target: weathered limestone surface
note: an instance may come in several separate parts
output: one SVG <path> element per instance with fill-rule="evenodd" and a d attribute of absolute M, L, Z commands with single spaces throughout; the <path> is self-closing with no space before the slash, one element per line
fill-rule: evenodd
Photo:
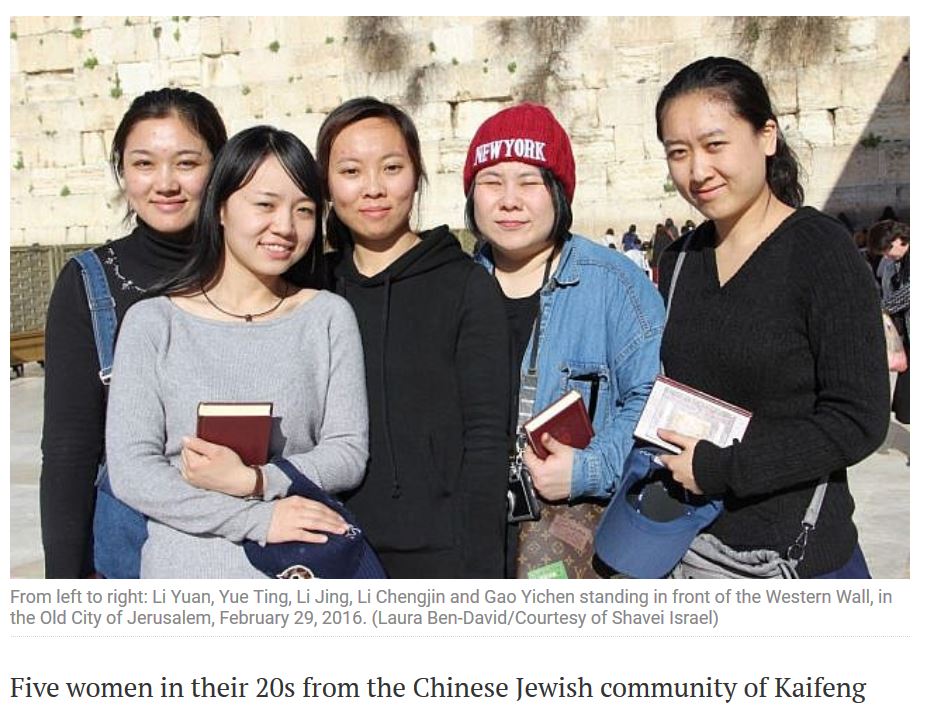
<path fill-rule="evenodd" d="M 419 225 L 464 225 L 461 171 L 468 143 L 478 125 L 497 110 L 525 98 L 548 104 L 572 135 L 579 175 L 574 206 L 576 231 L 593 235 L 636 222 L 643 234 L 664 217 L 700 219 L 669 184 L 663 152 L 655 134 L 654 105 L 662 86 L 683 64 L 712 53 L 745 58 L 767 78 L 786 137 L 801 159 L 809 203 L 834 213 L 844 210 L 860 223 L 875 217 L 886 203 L 909 215 L 909 19 L 878 17 L 828 18 L 814 47 L 798 50 L 804 36 L 786 38 L 794 49 L 778 50 L 773 18 L 629 17 L 539 18 L 515 17 L 295 18 L 291 17 L 12 17 L 10 30 L 11 244 L 94 242 L 121 234 L 123 208 L 106 160 L 115 127 L 135 94 L 170 84 L 201 91 L 218 105 L 232 132 L 262 121 L 294 131 L 312 147 L 327 112 L 349 97 L 368 94 L 400 104 L 412 114 L 419 128 L 430 181 L 419 210 Z"/>

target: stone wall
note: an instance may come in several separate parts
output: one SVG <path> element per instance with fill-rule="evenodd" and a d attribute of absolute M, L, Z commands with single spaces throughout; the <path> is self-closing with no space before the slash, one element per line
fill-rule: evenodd
<path fill-rule="evenodd" d="M 907 18 L 596 18 L 353 18 L 131 17 L 15 17 L 11 19 L 11 244 L 95 243 L 121 234 L 122 203 L 105 159 L 115 126 L 134 95 L 168 84 L 202 91 L 218 105 L 232 132 L 261 121 L 292 130 L 312 146 L 325 114 L 345 99 L 366 93 L 401 104 L 412 113 L 421 134 L 430 182 L 420 209 L 420 224 L 463 226 L 462 164 L 469 140 L 482 119 L 522 97 L 547 102 L 572 135 L 578 169 L 578 184 L 574 204 L 576 230 L 592 235 L 637 222 L 642 235 L 664 217 L 700 219 L 672 189 L 654 126 L 654 102 L 662 86 L 682 65 L 707 54 L 728 54 L 746 59 L 768 79 L 786 135 L 803 162 L 809 203 L 865 221 L 889 204 L 905 215 L 909 212 L 909 22 Z"/>

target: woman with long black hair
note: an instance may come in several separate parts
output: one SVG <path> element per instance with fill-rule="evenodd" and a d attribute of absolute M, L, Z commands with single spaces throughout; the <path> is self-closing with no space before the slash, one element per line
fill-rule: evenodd
<path fill-rule="evenodd" d="M 128 312 L 117 347 L 107 420 L 107 452 L 113 493 L 148 518 L 148 538 L 142 551 L 142 577 L 265 577 L 252 563 L 243 543 L 325 543 L 328 536 L 348 533 L 349 525 L 338 512 L 317 501 L 290 495 L 293 469 L 322 490 L 336 493 L 359 484 L 367 457 L 367 426 L 361 346 L 355 319 L 346 301 L 331 293 L 299 288 L 292 282 L 292 272 L 321 261 L 322 189 L 317 165 L 306 146 L 291 133 L 259 125 L 236 134 L 219 154 L 199 213 L 193 258 L 178 276 L 160 289 L 165 295 L 140 302 Z M 267 464 L 247 467 L 232 449 L 194 437 L 199 402 L 272 402 L 275 421 Z"/>
<path fill-rule="evenodd" d="M 685 249 L 662 344 L 662 359 L 668 376 L 754 413 L 743 439 L 727 447 L 666 431 L 659 434 L 683 450 L 663 458 L 675 479 L 691 492 L 723 498 L 723 512 L 706 530 L 738 552 L 766 548 L 796 561 L 799 577 L 869 578 L 868 568 L 858 544 L 846 468 L 866 457 L 881 444 L 888 424 L 888 379 L 878 299 L 874 282 L 843 225 L 811 207 L 804 207 L 797 162 L 782 134 L 762 79 L 744 63 L 726 57 L 708 57 L 682 68 L 662 90 L 656 106 L 657 134 L 665 149 L 670 175 L 680 194 L 708 219 L 690 235 L 667 248 L 660 265 L 660 289 L 667 298 L 678 255 Z M 809 530 L 801 524 L 818 491 L 824 492 L 814 528 Z"/>
<path fill-rule="evenodd" d="M 94 540 L 95 517 L 98 531 L 112 530 L 107 506 L 96 507 L 95 483 L 103 456 L 108 373 L 101 373 L 95 330 L 81 267 L 73 259 L 61 271 L 50 299 L 46 324 L 46 370 L 40 489 L 41 524 L 46 578 L 72 578 L 92 576 L 125 577 L 139 574 L 120 546 Z M 214 158 L 227 139 L 226 128 L 215 106 L 199 93 L 173 87 L 149 91 L 135 98 L 115 130 L 110 153 L 110 166 L 127 206 L 126 218 L 135 222 L 132 233 L 95 249 L 112 300 L 115 332 L 128 308 L 149 293 L 153 284 L 180 270 L 191 254 L 193 227 Z"/>

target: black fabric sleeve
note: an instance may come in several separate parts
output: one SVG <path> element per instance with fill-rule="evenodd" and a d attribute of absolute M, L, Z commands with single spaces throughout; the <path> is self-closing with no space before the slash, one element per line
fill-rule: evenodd
<path fill-rule="evenodd" d="M 468 275 L 455 356 L 464 426 L 464 457 L 462 469 L 462 485 L 466 502 L 465 523 L 465 576 L 473 578 L 499 578 L 504 576 L 508 442 L 508 427 L 510 400 L 509 334 L 502 297 L 491 276 L 477 266 Z"/>
<path fill-rule="evenodd" d="M 816 271 L 799 277 L 809 285 L 808 336 L 814 357 L 817 388 L 814 410 L 805 416 L 778 419 L 753 417 L 742 441 L 724 449 L 704 440 L 695 448 L 693 464 L 697 483 L 706 494 L 717 495 L 729 490 L 741 498 L 779 490 L 804 482 L 810 482 L 862 460 L 880 445 L 888 428 L 889 400 L 887 365 L 878 298 L 866 266 L 851 243 L 837 242 L 833 249 L 811 256 L 810 265 Z"/>
<path fill-rule="evenodd" d="M 92 530 L 97 466 L 103 452 L 106 398 L 105 389 L 98 376 L 99 366 L 83 282 L 78 265 L 70 261 L 61 272 L 51 295 L 46 321 L 44 417 L 42 439 L 42 464 L 40 482 L 41 528 L 47 578 L 75 578 L 93 573 Z"/>

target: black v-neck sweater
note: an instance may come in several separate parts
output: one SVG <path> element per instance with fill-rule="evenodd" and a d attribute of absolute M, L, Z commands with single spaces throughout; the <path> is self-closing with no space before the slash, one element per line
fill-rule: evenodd
<path fill-rule="evenodd" d="M 47 578 L 74 578 L 93 573 L 92 525 L 95 496 L 94 484 L 98 463 L 104 451 L 106 391 L 98 376 L 99 366 L 85 290 L 78 265 L 70 260 L 59 275 L 50 299 L 46 323 L 44 420 L 42 442 L 43 457 L 40 484 L 41 525 Z M 103 264 L 114 301 L 119 324 L 129 307 L 144 296 L 144 290 L 157 281 L 178 271 L 190 254 L 190 234 L 163 235 L 140 223 L 130 235 L 95 249 Z"/>
<path fill-rule="evenodd" d="M 706 494 L 724 496 L 725 511 L 707 530 L 735 548 L 743 550 L 766 547 L 785 553 L 801 532 L 801 522 L 819 478 L 829 475 L 829 485 L 820 515 L 798 572 L 805 578 L 836 570 L 849 560 L 858 538 L 852 519 L 854 504 L 847 485 L 846 468 L 866 457 L 882 443 L 888 425 L 889 405 L 887 366 L 878 297 L 870 273 L 841 224 L 811 208 L 801 208 L 784 221 L 721 288 L 719 282 L 714 248 L 716 235 L 712 221 L 702 225 L 693 236 L 679 276 L 662 345 L 662 358 L 668 376 L 751 411 L 753 416 L 742 442 L 723 449 L 703 440 L 695 450 L 693 465 L 696 482 Z M 660 288 L 665 298 L 683 240 L 678 240 L 662 254 Z"/>

